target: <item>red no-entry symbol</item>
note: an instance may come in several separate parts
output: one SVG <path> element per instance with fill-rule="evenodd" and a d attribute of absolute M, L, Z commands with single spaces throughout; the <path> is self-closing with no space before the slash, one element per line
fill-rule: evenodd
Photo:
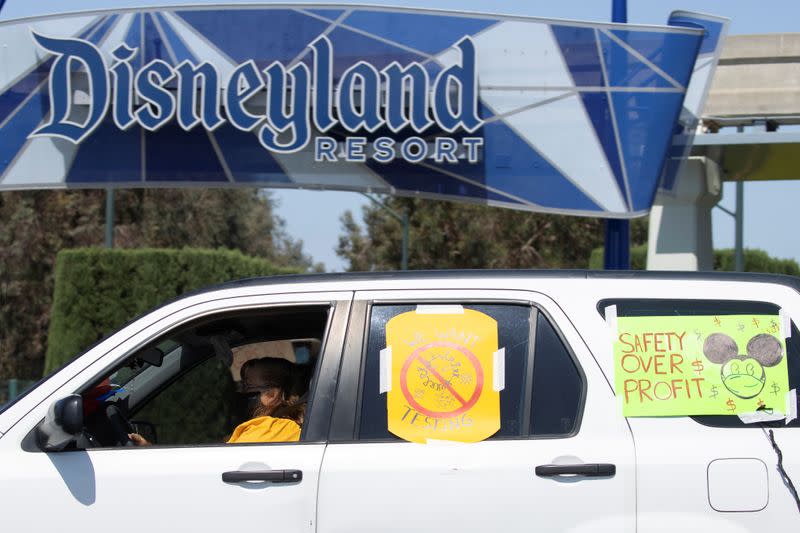
<path fill-rule="evenodd" d="M 451 418 L 464 413 L 473 407 L 479 399 L 484 385 L 484 374 L 479 359 L 465 347 L 445 341 L 439 341 L 426 344 L 416 349 L 406 360 L 401 370 L 399 379 L 402 392 L 409 405 L 418 412 L 432 418 Z M 455 410 L 443 411 L 436 411 L 422 406 L 410 392 L 408 386 L 408 375 L 412 365 L 415 361 L 419 362 L 425 369 L 432 379 L 439 383 L 455 400 L 460 405 Z M 451 380 L 443 376 L 439 371 L 435 369 L 429 357 L 426 357 L 426 352 L 436 348 L 449 348 L 464 356 L 468 365 L 475 374 L 474 389 L 469 397 L 465 399 L 451 384 Z"/>

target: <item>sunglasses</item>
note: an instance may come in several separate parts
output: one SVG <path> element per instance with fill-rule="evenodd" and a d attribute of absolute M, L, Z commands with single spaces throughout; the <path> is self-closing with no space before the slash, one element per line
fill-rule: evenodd
<path fill-rule="evenodd" d="M 274 389 L 279 388 L 274 386 L 266 385 L 258 387 L 248 385 L 244 383 L 239 383 L 239 392 L 244 395 L 249 399 L 254 398 L 260 396 L 263 392 L 267 392 Z"/>

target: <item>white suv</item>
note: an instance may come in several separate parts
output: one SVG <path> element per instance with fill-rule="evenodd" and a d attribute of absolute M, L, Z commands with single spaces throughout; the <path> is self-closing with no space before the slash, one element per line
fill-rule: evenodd
<path fill-rule="evenodd" d="M 606 531 L 618 533 L 664 531 L 753 532 L 798 530 L 800 517 L 789 479 L 800 479 L 800 432 L 797 420 L 762 417 L 758 423 L 736 415 L 624 417 L 615 374 L 615 322 L 627 317 L 772 315 L 782 317 L 789 389 L 800 386 L 800 279 L 779 276 L 651 273 L 476 271 L 324 275 L 270 278 L 229 283 L 166 304 L 113 334 L 43 381 L 0 414 L 0 524 L 3 531 L 108 529 L 116 532 L 205 531 L 301 533 Z M 240 393 L 240 368 L 246 360 L 265 357 L 288 359 L 296 378 L 291 394 L 304 408 L 299 442 L 225 443 L 234 428 L 250 415 Z M 141 434 L 151 446 L 133 446 L 129 434 Z M 786 477 L 779 471 L 776 450 L 782 451 Z"/>

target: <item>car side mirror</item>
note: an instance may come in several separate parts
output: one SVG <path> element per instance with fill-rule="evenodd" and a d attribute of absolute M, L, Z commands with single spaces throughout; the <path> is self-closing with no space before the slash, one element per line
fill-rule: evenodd
<path fill-rule="evenodd" d="M 36 440 L 40 449 L 46 452 L 55 452 L 65 450 L 70 444 L 74 444 L 83 433 L 84 423 L 83 400 L 80 394 L 74 394 L 53 402 L 44 419 L 36 429 Z"/>
<path fill-rule="evenodd" d="M 151 347 L 144 350 L 138 354 L 138 358 L 142 361 L 149 364 L 153 366 L 159 367 L 162 365 L 165 354 L 162 350 L 156 347 Z"/>

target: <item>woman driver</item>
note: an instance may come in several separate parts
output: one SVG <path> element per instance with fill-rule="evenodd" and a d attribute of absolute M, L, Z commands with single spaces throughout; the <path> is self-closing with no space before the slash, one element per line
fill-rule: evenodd
<path fill-rule="evenodd" d="M 298 423 L 302 418 L 301 408 L 289 404 L 287 397 L 292 385 L 293 376 L 291 363 L 283 359 L 273 358 L 263 358 L 248 360 L 240 370 L 243 392 L 249 396 L 254 404 L 252 418 L 236 427 L 227 443 L 260 442 L 287 442 L 299 440 L 301 428 Z"/>

